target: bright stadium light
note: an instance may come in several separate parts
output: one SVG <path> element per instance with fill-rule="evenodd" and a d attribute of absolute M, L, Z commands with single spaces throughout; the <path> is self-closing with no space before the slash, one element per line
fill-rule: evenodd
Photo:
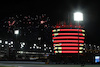
<path fill-rule="evenodd" d="M 75 12 L 74 15 L 74 21 L 83 21 L 83 13 L 79 12 Z"/>
<path fill-rule="evenodd" d="M 18 35 L 19 34 L 19 30 L 16 30 L 15 29 L 14 34 Z"/>

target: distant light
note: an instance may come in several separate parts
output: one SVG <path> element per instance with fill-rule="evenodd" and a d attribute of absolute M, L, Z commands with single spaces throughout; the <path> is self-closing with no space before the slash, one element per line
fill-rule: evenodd
<path fill-rule="evenodd" d="M 33 45 L 36 46 L 36 44 Z"/>
<path fill-rule="evenodd" d="M 93 46 L 96 47 L 96 45 Z"/>
<path fill-rule="evenodd" d="M 8 41 L 5 41 L 5 44 L 8 44 Z"/>
<path fill-rule="evenodd" d="M 85 48 L 82 49 L 85 50 Z"/>
<path fill-rule="evenodd" d="M 19 34 L 19 30 L 16 30 L 15 29 L 14 34 L 18 35 Z"/>
<path fill-rule="evenodd" d="M 0 40 L 0 43 L 2 43 L 2 40 Z"/>
<path fill-rule="evenodd" d="M 99 46 L 96 47 L 99 48 Z"/>
<path fill-rule="evenodd" d="M 74 21 L 83 21 L 83 13 L 79 12 L 75 12 L 74 15 Z"/>
<path fill-rule="evenodd" d="M 11 45 L 11 43 L 7 43 L 10 45 Z"/>
<path fill-rule="evenodd" d="M 24 41 L 22 44 L 25 45 Z"/>
<path fill-rule="evenodd" d="M 13 41 L 11 41 L 11 44 L 13 44 Z"/>
<path fill-rule="evenodd" d="M 21 54 L 25 52 L 21 51 L 19 51 L 20 54 L 21 52 Z"/>
<path fill-rule="evenodd" d="M 48 48 L 51 49 L 51 47 Z"/>
<path fill-rule="evenodd" d="M 44 47 L 46 47 L 46 44 L 44 44 Z"/>
<path fill-rule="evenodd" d="M 42 48 L 40 47 L 39 47 L 40 49 Z"/>
<path fill-rule="evenodd" d="M 91 44 L 88 45 L 91 46 Z"/>
<path fill-rule="evenodd" d="M 1 46 L 4 47 L 4 45 Z"/>
<path fill-rule="evenodd" d="M 36 48 L 39 49 L 38 45 Z"/>
<path fill-rule="evenodd" d="M 29 48 L 32 49 L 32 47 Z"/>
<path fill-rule="evenodd" d="M 35 48 L 35 46 L 32 47 Z"/>
<path fill-rule="evenodd" d="M 38 37 L 38 40 L 41 40 L 41 37 Z"/>
<path fill-rule="evenodd" d="M 52 52 L 52 50 L 49 51 Z"/>
<path fill-rule="evenodd" d="M 46 50 L 45 48 L 44 50 Z"/>
<path fill-rule="evenodd" d="M 13 45 L 10 46 L 13 47 Z"/>

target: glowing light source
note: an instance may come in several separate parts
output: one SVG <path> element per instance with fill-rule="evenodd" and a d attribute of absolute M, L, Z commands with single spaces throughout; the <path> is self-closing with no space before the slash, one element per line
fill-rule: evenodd
<path fill-rule="evenodd" d="M 22 44 L 25 45 L 24 41 Z"/>
<path fill-rule="evenodd" d="M 19 30 L 16 30 L 15 29 L 14 34 L 18 35 L 19 34 Z"/>
<path fill-rule="evenodd" d="M 13 41 L 11 41 L 11 44 L 13 44 Z"/>
<path fill-rule="evenodd" d="M 10 46 L 13 47 L 13 45 Z"/>
<path fill-rule="evenodd" d="M 41 40 L 41 37 L 38 37 L 38 40 Z"/>
<path fill-rule="evenodd" d="M 46 44 L 44 44 L 44 47 L 46 47 Z"/>
<path fill-rule="evenodd" d="M 8 41 L 5 41 L 5 44 L 8 44 Z"/>
<path fill-rule="evenodd" d="M 74 15 L 74 21 L 83 21 L 83 14 L 80 12 L 75 12 Z"/>
<path fill-rule="evenodd" d="M 33 45 L 36 46 L 36 44 Z"/>
<path fill-rule="evenodd" d="M 1 46 L 4 47 L 4 45 Z"/>
<path fill-rule="evenodd" d="M 32 49 L 32 47 L 29 48 Z"/>
<path fill-rule="evenodd" d="M 0 40 L 0 43 L 2 43 L 2 40 Z"/>

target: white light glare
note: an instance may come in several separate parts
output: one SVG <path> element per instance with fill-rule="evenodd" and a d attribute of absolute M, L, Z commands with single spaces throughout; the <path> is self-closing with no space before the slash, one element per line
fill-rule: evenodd
<path fill-rule="evenodd" d="M 35 46 L 32 47 L 35 48 Z"/>
<path fill-rule="evenodd" d="M 52 52 L 52 50 L 49 51 Z"/>
<path fill-rule="evenodd" d="M 46 50 L 45 48 L 44 50 Z"/>
<path fill-rule="evenodd" d="M 4 47 L 4 45 L 1 46 Z"/>
<path fill-rule="evenodd" d="M 74 15 L 74 21 L 83 21 L 83 14 L 80 12 L 75 12 Z"/>
<path fill-rule="evenodd" d="M 41 40 L 41 37 L 38 37 L 38 40 Z"/>
<path fill-rule="evenodd" d="M 51 49 L 51 47 L 48 48 Z"/>
<path fill-rule="evenodd" d="M 36 46 L 36 44 L 33 45 Z"/>
<path fill-rule="evenodd" d="M 24 41 L 22 44 L 25 45 Z"/>
<path fill-rule="evenodd" d="M 14 34 L 18 35 L 16 34 L 19 34 L 19 30 L 15 30 L 14 33 Z"/>
<path fill-rule="evenodd" d="M 2 43 L 2 40 L 0 40 L 0 43 Z"/>
<path fill-rule="evenodd" d="M 11 45 L 11 43 L 7 43 L 10 45 Z"/>
<path fill-rule="evenodd" d="M 10 46 L 13 47 L 13 45 Z"/>
<path fill-rule="evenodd" d="M 32 49 L 32 47 L 29 48 Z"/>
<path fill-rule="evenodd" d="M 8 41 L 5 41 L 5 44 L 8 44 Z"/>
<path fill-rule="evenodd" d="M 46 47 L 46 44 L 44 44 L 44 47 Z"/>
<path fill-rule="evenodd" d="M 13 41 L 11 41 L 11 44 L 13 44 Z"/>
<path fill-rule="evenodd" d="M 39 49 L 38 45 L 36 48 Z"/>

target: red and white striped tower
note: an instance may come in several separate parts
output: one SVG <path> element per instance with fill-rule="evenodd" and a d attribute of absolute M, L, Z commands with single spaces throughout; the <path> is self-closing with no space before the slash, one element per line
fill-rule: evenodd
<path fill-rule="evenodd" d="M 63 24 L 65 25 L 55 25 L 57 26 L 53 27 L 52 34 L 52 38 L 54 50 L 54 53 L 83 53 L 83 49 L 85 36 L 85 30 L 83 30 L 83 27 L 74 25 L 69 25 Z M 78 33 L 79 31 L 79 35 Z"/>

